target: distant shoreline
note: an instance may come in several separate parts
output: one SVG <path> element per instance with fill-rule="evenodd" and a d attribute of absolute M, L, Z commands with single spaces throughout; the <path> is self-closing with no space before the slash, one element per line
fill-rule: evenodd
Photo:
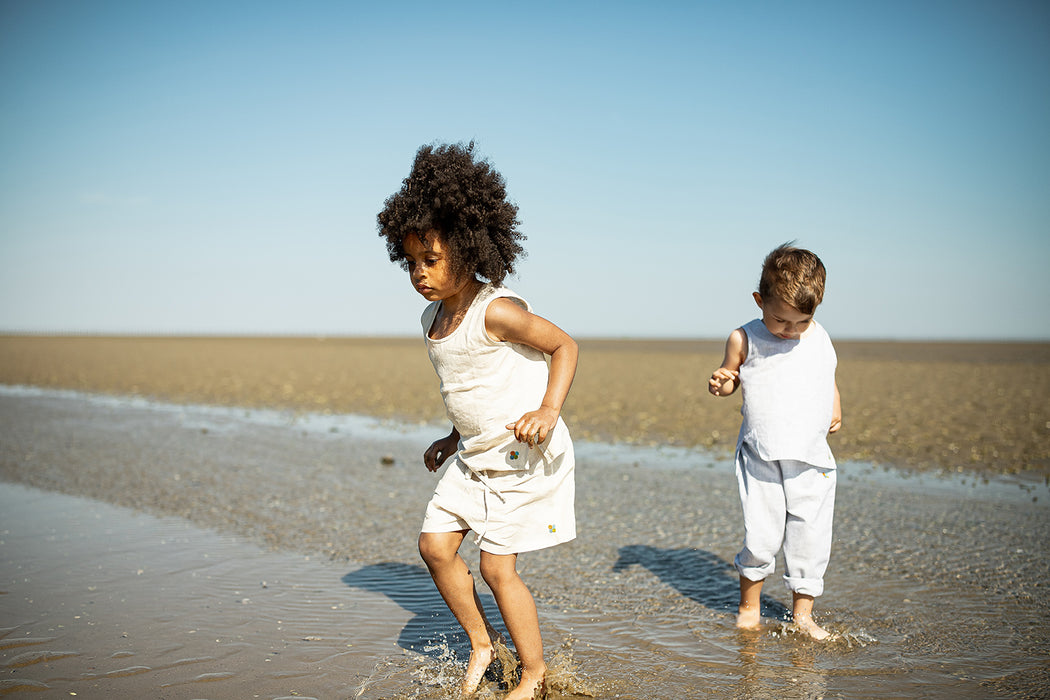
<path fill-rule="evenodd" d="M 88 338 L 111 339 L 179 339 L 195 340 L 203 339 L 256 340 L 288 339 L 292 340 L 411 341 L 419 338 L 418 334 L 377 333 L 277 332 L 220 332 L 144 331 L 42 330 L 0 329 L 0 338 Z M 837 337 L 833 340 L 838 344 L 969 345 L 1045 345 L 1050 347 L 1050 339 L 1034 338 L 942 338 L 878 337 Z M 686 336 L 624 336 L 610 335 L 587 336 L 575 336 L 578 342 L 601 343 L 703 344 L 714 343 L 721 345 L 725 339 L 720 337 Z"/>

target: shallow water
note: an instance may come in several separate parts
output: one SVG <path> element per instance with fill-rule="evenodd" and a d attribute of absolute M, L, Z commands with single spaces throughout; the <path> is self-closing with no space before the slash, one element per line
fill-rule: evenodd
<path fill-rule="evenodd" d="M 0 475 L 3 479 L 110 501 L 158 516 L 8 484 L 0 488 L 0 667 L 0 693 L 38 697 L 244 697 L 451 698 L 468 648 L 414 551 L 415 533 L 434 481 L 417 457 L 441 427 L 388 425 L 366 419 L 164 405 L 32 390 L 0 391 Z M 1049 595 L 1050 493 L 1045 485 L 969 476 L 912 476 L 859 464 L 841 464 L 834 553 L 816 618 L 837 636 L 821 644 L 795 635 L 785 616 L 791 596 L 777 579 L 766 584 L 762 633 L 741 633 L 732 626 L 737 592 L 731 562 L 741 536 L 732 466 L 699 452 L 579 444 L 578 449 L 578 541 L 521 557 L 521 568 L 539 603 L 553 697 L 668 698 L 1046 697 L 1050 691 Z M 499 698 L 498 682 L 488 682 L 479 697 Z M 468 544 L 463 553 L 474 568 L 477 554 Z M 487 609 L 496 617 L 490 594 L 481 587 Z"/>
<path fill-rule="evenodd" d="M 368 672 L 371 658 L 397 652 L 388 631 L 409 616 L 387 598 L 339 586 L 337 570 L 299 555 L 267 552 L 249 543 L 201 529 L 179 518 L 156 518 L 102 503 L 6 483 L 0 487 L 0 591 L 0 663 L 4 670 L 0 693 L 33 693 L 32 697 L 142 698 L 259 697 L 309 696 L 336 697 L 345 691 L 349 679 Z"/>

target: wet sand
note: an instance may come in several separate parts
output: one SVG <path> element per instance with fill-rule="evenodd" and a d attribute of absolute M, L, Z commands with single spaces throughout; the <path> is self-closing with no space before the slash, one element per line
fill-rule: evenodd
<path fill-rule="evenodd" d="M 123 338 L 0 336 L 0 384 L 25 385 L 154 398 L 172 402 L 373 415 L 416 422 L 442 419 L 443 413 L 435 375 L 418 338 Z M 1039 480 L 1050 472 L 1050 343 L 916 343 L 836 341 L 840 364 L 837 377 L 843 399 L 844 429 L 831 440 L 838 460 L 873 462 L 903 469 L 1028 475 Z M 621 444 L 705 447 L 725 456 L 733 449 L 739 425 L 739 397 L 718 400 L 707 393 L 706 380 L 722 360 L 722 341 L 641 341 L 583 340 L 578 375 L 564 413 L 576 438 Z"/>
<path fill-rule="evenodd" d="M 412 616 L 385 595 L 342 585 L 332 567 L 307 556 L 265 551 L 243 539 L 199 529 L 182 518 L 156 518 L 96 501 L 0 483 L 0 556 L 3 626 L 0 630 L 0 697 L 154 698 L 349 697 L 350 680 L 366 678 L 377 660 L 397 652 L 395 628 Z"/>
<path fill-rule="evenodd" d="M 17 697 L 158 698 L 448 698 L 466 656 L 465 642 L 434 590 L 414 548 L 421 515 L 436 479 L 419 465 L 419 454 L 442 424 L 387 422 L 333 413 L 185 405 L 32 389 L 0 389 L 0 621 L 0 691 Z M 740 541 L 739 506 L 727 457 L 695 449 L 618 445 L 579 440 L 577 512 L 581 537 L 567 545 L 521 557 L 521 569 L 537 597 L 555 698 L 1043 697 L 1050 686 L 1050 594 L 1050 490 L 1044 481 L 971 472 L 945 477 L 842 461 L 833 559 L 816 615 L 837 637 L 826 645 L 799 638 L 785 619 L 790 597 L 777 579 L 765 586 L 763 634 L 741 634 L 732 626 L 737 584 L 730 563 Z M 498 687 L 488 683 L 479 697 L 500 698 Z M 476 565 L 476 550 L 466 546 L 467 562 Z"/>

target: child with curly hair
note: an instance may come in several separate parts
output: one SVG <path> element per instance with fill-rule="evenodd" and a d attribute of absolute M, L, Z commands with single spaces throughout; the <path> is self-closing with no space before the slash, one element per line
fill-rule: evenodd
<path fill-rule="evenodd" d="M 575 374 L 578 352 L 577 343 L 559 327 L 532 312 L 527 302 L 501 284 L 523 252 L 516 206 L 508 201 L 503 177 L 484 160 L 475 158 L 474 144 L 422 146 L 400 190 L 387 199 L 378 219 L 380 236 L 385 238 L 390 259 L 405 268 L 416 291 L 430 302 L 421 318 L 428 353 L 440 380 L 440 389 L 452 427 L 450 434 L 434 442 L 423 454 L 424 466 L 433 473 L 453 456 L 427 507 L 418 543 L 420 552 L 445 602 L 468 635 L 472 649 L 461 689 L 464 695 L 474 693 L 494 655 L 495 633 L 484 614 L 471 574 L 458 549 L 470 530 L 480 550 L 480 573 L 492 591 L 522 665 L 520 682 L 506 697 L 510 700 L 530 698 L 543 690 L 546 669 L 536 607 L 532 595 L 516 571 L 517 555 L 575 539 L 573 445 L 560 413 Z"/>
<path fill-rule="evenodd" d="M 763 315 L 734 331 L 727 340 L 724 361 L 709 379 L 709 392 L 716 396 L 729 396 L 741 385 L 743 391 L 742 420 L 735 461 L 745 529 L 744 545 L 733 561 L 741 579 L 737 627 L 754 630 L 761 625 L 760 599 L 763 580 L 773 572 L 777 553 L 783 548 L 785 564 L 784 582 L 793 595 L 793 621 L 814 639 L 825 639 L 830 635 L 812 619 L 813 599 L 823 593 L 823 578 L 830 556 L 837 467 L 825 436 L 841 426 L 841 405 L 835 377 L 836 354 L 826 330 L 812 318 L 823 297 L 827 271 L 814 253 L 785 244 L 773 250 L 764 261 L 758 291 L 752 294 Z"/>

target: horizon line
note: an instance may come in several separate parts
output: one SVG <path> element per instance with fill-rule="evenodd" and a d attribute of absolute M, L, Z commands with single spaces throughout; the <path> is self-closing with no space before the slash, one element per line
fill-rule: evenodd
<path fill-rule="evenodd" d="M 31 337 L 54 338 L 94 338 L 125 339 L 148 338 L 187 339 L 311 339 L 315 340 L 362 339 L 381 339 L 412 340 L 420 338 L 421 334 L 326 332 L 286 332 L 178 331 L 158 330 L 154 331 L 68 330 L 18 330 L 0 328 L 0 338 Z M 833 337 L 833 342 L 881 343 L 1050 344 L 1050 338 L 1001 337 L 897 336 L 840 336 Z M 578 341 L 631 342 L 683 342 L 724 343 L 726 338 L 695 335 L 578 335 L 573 337 Z"/>

